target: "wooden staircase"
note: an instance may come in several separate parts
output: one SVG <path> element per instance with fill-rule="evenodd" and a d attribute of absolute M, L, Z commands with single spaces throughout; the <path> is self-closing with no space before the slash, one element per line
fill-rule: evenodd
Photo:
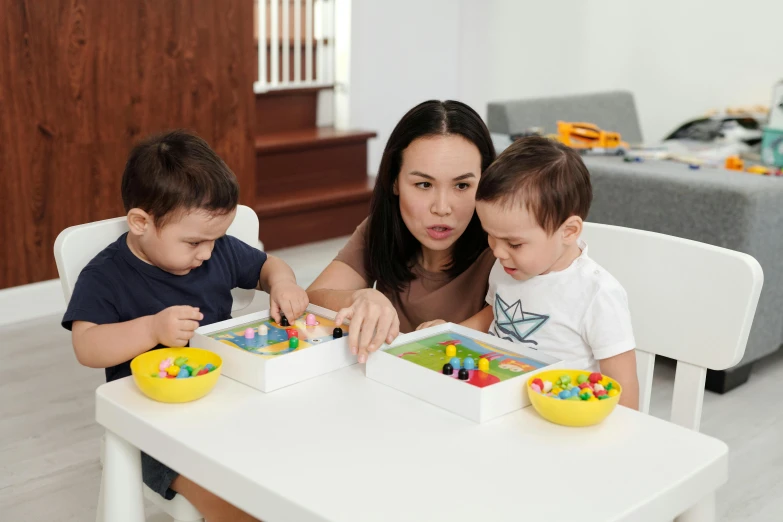
<path fill-rule="evenodd" d="M 373 182 L 367 176 L 367 140 L 376 136 L 374 132 L 355 130 L 339 130 L 332 127 L 320 127 L 316 126 L 319 93 L 331 90 L 333 86 L 280 89 L 255 95 L 255 123 L 256 189 L 254 208 L 260 220 L 260 237 L 266 249 L 275 249 L 350 234 L 368 214 Z M 272 42 L 265 38 L 268 75 Z M 289 80 L 293 80 L 293 57 L 289 62 Z M 297 45 L 305 46 L 305 42 L 296 42 L 290 39 L 289 44 L 291 48 Z M 282 60 L 280 60 L 278 78 L 282 78 Z M 300 77 L 304 77 L 304 62 Z"/>

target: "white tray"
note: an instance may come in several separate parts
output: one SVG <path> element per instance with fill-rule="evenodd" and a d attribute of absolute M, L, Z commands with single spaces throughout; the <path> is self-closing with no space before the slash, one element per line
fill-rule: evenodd
<path fill-rule="evenodd" d="M 366 366 L 366 376 L 430 403 L 479 423 L 486 421 L 522 408 L 530 404 L 524 385 L 530 377 L 544 370 L 567 367 L 565 363 L 524 345 L 512 343 L 494 336 L 451 323 L 447 323 L 400 336 L 390 345 L 385 345 L 369 357 Z M 423 355 L 413 355 L 426 363 L 425 357 L 433 357 L 430 368 L 408 360 L 398 353 L 404 346 L 449 333 L 451 338 L 462 337 L 466 344 L 461 347 L 463 356 L 473 347 L 493 351 L 495 355 L 489 354 L 491 378 L 481 372 L 472 372 L 469 382 L 456 379 L 457 371 L 451 376 L 444 375 L 440 369 L 445 359 L 446 344 L 442 345 L 443 355 L 436 349 L 425 349 Z M 523 364 L 507 362 L 504 369 L 498 368 L 503 361 L 514 361 L 514 357 L 533 360 L 540 364 L 540 368 L 527 371 Z M 511 377 L 512 368 L 519 368 L 519 375 Z M 475 375 L 475 382 L 484 386 L 471 384 Z M 408 357 L 415 352 L 408 352 Z M 477 357 L 475 363 L 478 368 Z"/>
<path fill-rule="evenodd" d="M 279 349 L 286 353 L 268 355 L 251 352 L 239 347 L 229 345 L 211 336 L 228 330 L 243 331 L 248 327 L 270 319 L 269 311 L 262 311 L 198 328 L 195 335 L 190 342 L 190 346 L 209 350 L 219 354 L 223 361 L 222 374 L 266 393 L 356 363 L 356 356 L 350 353 L 347 337 L 349 326 L 341 325 L 345 336 L 337 339 L 333 338 L 335 312 L 313 305 L 309 305 L 302 317 L 293 323 L 290 328 L 296 327 L 300 332 L 300 347 L 290 352 L 287 340 L 278 345 L 271 345 L 261 349 L 272 351 Z M 304 318 L 307 313 L 313 313 L 319 321 L 319 326 L 309 329 L 304 326 Z M 276 334 L 270 328 L 270 338 Z M 277 336 L 281 335 L 279 330 L 283 328 L 278 326 Z"/>

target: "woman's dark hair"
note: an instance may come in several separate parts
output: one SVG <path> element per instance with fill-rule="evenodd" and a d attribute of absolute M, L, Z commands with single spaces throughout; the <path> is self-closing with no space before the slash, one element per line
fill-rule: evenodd
<path fill-rule="evenodd" d="M 488 129 L 479 115 L 467 105 L 456 101 L 429 100 L 418 105 L 406 113 L 391 133 L 383 153 L 372 198 L 366 236 L 365 265 L 372 280 L 377 282 L 377 288 L 387 293 L 402 292 L 414 276 L 412 272 L 422 245 L 411 233 L 403 221 L 400 210 L 399 196 L 394 194 L 394 185 L 400 173 L 403 151 L 416 139 L 434 136 L 461 136 L 476 146 L 480 152 L 482 173 L 495 159 L 495 151 Z M 467 228 L 454 244 L 452 260 L 444 271 L 453 279 L 474 263 L 481 253 L 488 247 L 487 237 L 475 212 Z"/>

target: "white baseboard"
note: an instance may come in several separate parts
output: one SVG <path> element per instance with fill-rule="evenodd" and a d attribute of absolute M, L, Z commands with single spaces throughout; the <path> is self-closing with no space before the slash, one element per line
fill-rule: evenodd
<path fill-rule="evenodd" d="M 66 306 L 59 278 L 58 279 L 14 287 L 0 290 L 0 326 L 12 325 L 21 322 L 65 312 Z"/>

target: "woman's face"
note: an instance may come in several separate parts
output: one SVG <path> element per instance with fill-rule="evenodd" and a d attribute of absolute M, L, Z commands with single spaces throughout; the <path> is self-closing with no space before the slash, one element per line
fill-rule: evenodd
<path fill-rule="evenodd" d="M 413 236 L 421 243 L 423 248 L 435 251 L 448 251 L 466 229 L 475 212 L 475 194 L 481 171 L 481 156 L 477 146 L 460 136 L 432 136 L 416 139 L 403 152 L 400 173 L 394 185 L 394 192 L 399 196 L 402 219 Z"/>

